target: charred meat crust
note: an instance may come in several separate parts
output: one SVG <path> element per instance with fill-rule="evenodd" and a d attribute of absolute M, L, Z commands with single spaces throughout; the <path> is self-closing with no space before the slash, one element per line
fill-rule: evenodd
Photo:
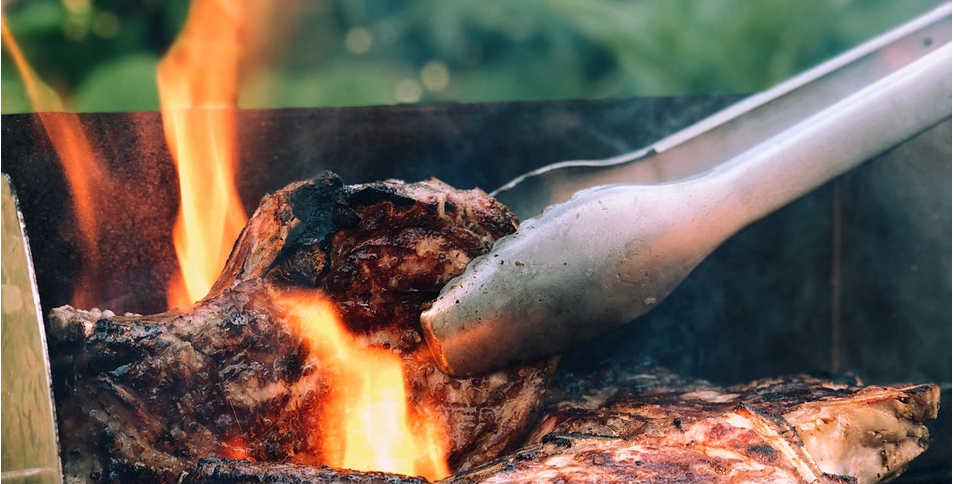
<path fill-rule="evenodd" d="M 192 471 L 185 475 L 180 484 L 204 484 L 208 483 L 225 484 L 241 484 L 253 482 L 263 484 L 286 484 L 299 483 L 322 484 L 427 484 L 426 479 L 375 472 L 344 472 L 327 468 L 292 464 L 273 463 L 266 465 L 257 465 L 248 461 L 216 458 L 203 458 Z"/>
<path fill-rule="evenodd" d="M 526 448 L 479 469 L 458 476 L 458 482 L 557 482 L 592 479 L 602 482 L 839 483 L 873 484 L 894 477 L 927 446 L 927 430 L 923 422 L 936 417 L 940 396 L 936 385 L 866 386 L 853 377 L 822 378 L 803 375 L 759 380 L 743 385 L 720 387 L 701 380 L 683 377 L 652 365 L 610 369 L 588 380 L 564 376 L 551 389 L 544 415 L 532 432 Z"/>
<path fill-rule="evenodd" d="M 51 353 L 55 354 L 53 373 L 65 472 L 71 482 L 174 482 L 206 457 L 248 459 L 260 465 L 285 462 L 319 466 L 321 401 L 328 386 L 302 342 L 284 323 L 285 312 L 270 299 L 270 293 L 292 289 L 320 289 L 335 305 L 339 315 L 354 335 L 401 356 L 414 410 L 435 409 L 449 430 L 451 469 L 464 469 L 492 459 L 522 436 L 535 415 L 556 363 L 551 361 L 477 378 L 455 379 L 438 371 L 419 333 L 421 304 L 435 296 L 444 282 L 460 273 L 471 258 L 487 251 L 495 239 L 516 230 L 514 215 L 480 190 L 458 191 L 434 179 L 413 184 L 393 180 L 365 185 L 344 185 L 336 175 L 327 175 L 297 183 L 264 198 L 239 237 L 224 270 L 207 297 L 191 307 L 150 316 L 116 316 L 106 312 L 57 308 L 50 316 Z"/>

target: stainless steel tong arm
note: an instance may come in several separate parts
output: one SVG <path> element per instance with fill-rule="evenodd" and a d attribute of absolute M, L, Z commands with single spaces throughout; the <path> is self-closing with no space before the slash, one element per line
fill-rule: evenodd
<path fill-rule="evenodd" d="M 579 191 L 567 202 L 550 207 L 540 216 L 523 222 L 514 235 L 500 239 L 489 253 L 473 260 L 461 276 L 452 280 L 422 317 L 425 336 L 434 356 L 445 371 L 458 375 L 478 374 L 546 357 L 634 320 L 667 296 L 698 263 L 735 232 L 829 180 L 951 116 L 951 77 L 950 12 L 947 8 L 947 38 L 941 46 L 937 37 L 921 38 L 918 43 L 927 50 L 913 60 L 746 149 L 708 171 L 673 182 L 644 185 L 618 183 Z"/>
<path fill-rule="evenodd" d="M 551 164 L 522 175 L 490 193 L 524 220 L 538 215 L 548 206 L 568 200 L 575 192 L 589 187 L 614 183 L 650 184 L 674 181 L 705 171 L 732 158 L 823 110 L 842 99 L 902 68 L 951 41 L 951 4 L 948 3 L 760 93 L 753 95 L 642 149 L 606 159 L 567 161 Z"/>

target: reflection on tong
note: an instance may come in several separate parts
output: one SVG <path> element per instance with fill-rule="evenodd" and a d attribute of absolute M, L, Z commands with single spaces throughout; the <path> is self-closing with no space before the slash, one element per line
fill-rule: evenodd
<path fill-rule="evenodd" d="M 607 160 L 559 163 L 527 174 L 492 193 L 523 217 L 534 216 L 553 203 L 542 215 L 524 222 L 513 235 L 500 239 L 489 253 L 473 260 L 462 275 L 448 283 L 432 306 L 421 315 L 430 350 L 444 370 L 455 375 L 479 374 L 552 355 L 632 321 L 666 297 L 699 262 L 737 231 L 850 169 L 951 116 L 951 10 L 950 3 L 765 92 L 753 96 L 640 151 Z"/>

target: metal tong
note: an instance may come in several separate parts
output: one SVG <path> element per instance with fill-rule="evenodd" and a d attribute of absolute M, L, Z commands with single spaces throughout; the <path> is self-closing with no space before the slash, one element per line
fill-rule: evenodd
<path fill-rule="evenodd" d="M 522 217 L 538 216 L 522 223 L 514 234 L 499 240 L 488 254 L 474 259 L 462 275 L 449 282 L 421 318 L 427 342 L 441 369 L 455 375 L 480 374 L 545 358 L 632 321 L 660 302 L 713 250 L 739 230 L 859 164 L 951 116 L 951 4 L 947 4 L 766 91 L 750 97 L 644 149 L 605 160 L 556 163 L 526 174 L 491 193 Z"/>

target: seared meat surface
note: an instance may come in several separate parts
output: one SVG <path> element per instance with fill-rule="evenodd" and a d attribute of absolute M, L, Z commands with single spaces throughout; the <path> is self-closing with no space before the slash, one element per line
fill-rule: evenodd
<path fill-rule="evenodd" d="M 350 333 L 366 346 L 383 349 L 401 358 L 412 413 L 435 414 L 446 430 L 452 475 L 441 482 L 461 484 L 503 482 L 873 483 L 893 478 L 927 446 L 929 437 L 923 423 L 937 416 L 939 394 L 936 385 L 863 386 L 853 378 L 822 379 L 805 376 L 764 380 L 725 388 L 649 366 L 611 366 L 599 375 L 563 375 L 543 398 L 556 362 L 550 361 L 476 378 L 453 378 L 436 369 L 418 328 L 421 307 L 472 258 L 489 250 L 494 240 L 516 229 L 511 212 L 480 191 L 457 191 L 435 180 L 410 184 L 396 181 L 350 186 L 330 175 L 290 186 L 265 198 L 240 236 L 221 276 L 205 299 L 192 306 L 146 317 L 64 307 L 52 311 L 48 327 L 62 457 L 68 482 L 274 482 L 427 482 L 419 477 L 373 472 L 354 472 L 323 467 L 326 395 L 336 390 L 324 364 L 294 322 L 293 311 L 283 302 L 288 294 L 319 293 L 328 299 Z"/>
<path fill-rule="evenodd" d="M 240 236 L 222 274 L 206 298 L 193 306 L 147 317 L 62 307 L 51 312 L 49 328 L 54 382 L 64 470 L 70 482 L 176 482 L 203 458 L 247 459 L 253 467 L 275 462 L 321 466 L 323 396 L 332 390 L 321 363 L 289 322 L 289 310 L 276 302 L 277 297 L 293 291 L 320 292 L 330 299 L 349 332 L 367 345 L 386 349 L 401 358 L 413 412 L 435 413 L 448 432 L 450 469 L 466 469 L 495 457 L 522 435 L 535 414 L 556 362 L 551 361 L 476 378 L 454 379 L 437 370 L 421 337 L 419 319 L 422 303 L 434 298 L 444 282 L 462 271 L 468 260 L 488 250 L 495 239 L 516 230 L 515 218 L 506 208 L 479 190 L 459 191 L 435 180 L 413 183 L 393 181 L 349 187 L 332 175 L 294 184 L 264 199 Z"/>
<path fill-rule="evenodd" d="M 458 476 L 453 482 L 465 484 L 501 482 L 530 483 L 583 482 L 618 483 L 848 483 L 869 484 L 889 480 L 904 471 L 906 464 L 926 449 L 929 438 L 924 422 L 937 416 L 940 389 L 935 385 L 863 386 L 854 378 L 823 379 L 806 376 L 760 380 L 749 384 L 722 388 L 703 381 L 684 378 L 657 367 L 608 371 L 599 378 L 562 377 L 551 391 L 545 415 L 533 431 L 528 446 L 486 466 Z"/>
<path fill-rule="evenodd" d="M 426 484 L 430 482 L 425 479 L 378 472 L 350 472 L 324 467 L 296 464 L 280 463 L 254 464 L 246 460 L 212 458 L 202 458 L 196 467 L 186 475 L 180 484 L 245 484 L 249 483 L 264 484 L 291 484 L 295 483 L 320 484 Z"/>

